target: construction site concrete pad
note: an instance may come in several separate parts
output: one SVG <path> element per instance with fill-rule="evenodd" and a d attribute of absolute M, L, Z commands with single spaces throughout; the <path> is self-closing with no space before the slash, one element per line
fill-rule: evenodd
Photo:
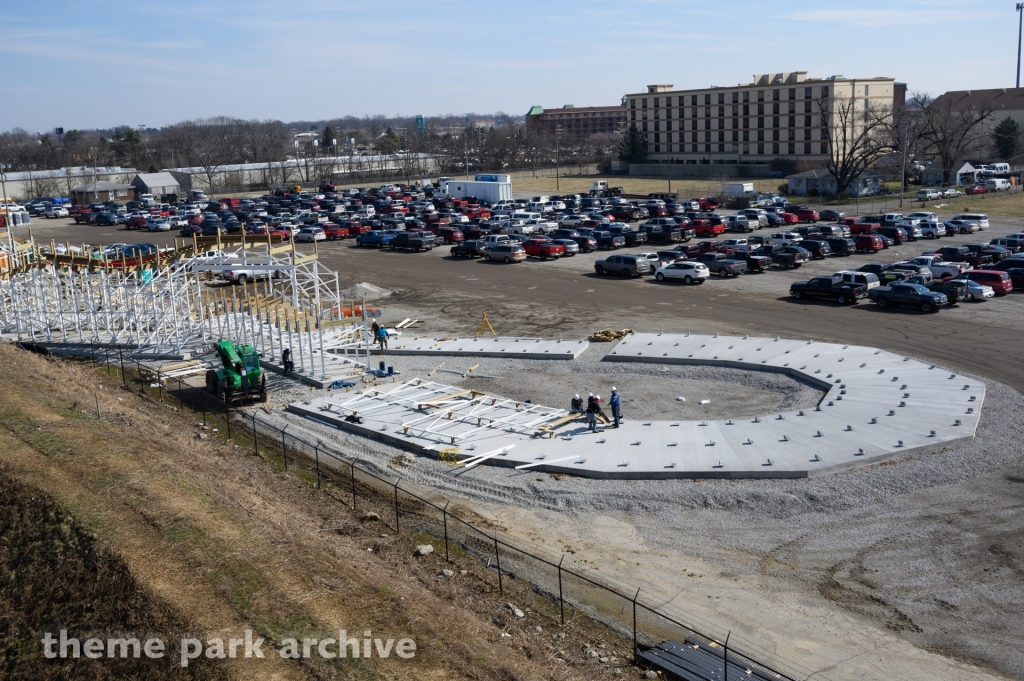
<path fill-rule="evenodd" d="M 436 455 L 442 451 L 463 458 L 488 453 L 483 465 L 517 466 L 597 478 L 795 478 L 812 476 L 942 447 L 974 438 L 985 396 L 984 383 L 918 360 L 868 347 L 757 337 L 631 334 L 611 349 L 604 361 L 715 365 L 786 373 L 823 391 L 817 407 L 749 418 L 706 421 L 625 421 L 621 426 L 590 433 L 582 418 L 561 410 L 419 379 L 321 398 L 288 407 L 293 412 L 414 451 Z"/>

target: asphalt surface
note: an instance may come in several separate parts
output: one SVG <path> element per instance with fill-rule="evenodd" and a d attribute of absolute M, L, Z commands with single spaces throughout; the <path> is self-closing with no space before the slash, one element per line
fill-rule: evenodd
<path fill-rule="evenodd" d="M 593 274 L 592 263 L 606 252 L 583 254 L 557 262 L 534 260 L 509 265 L 450 258 L 448 246 L 421 253 L 357 248 L 352 240 L 319 243 L 320 256 L 325 265 L 338 272 L 342 288 L 363 281 L 403 292 L 402 306 L 442 309 L 453 316 L 453 332 L 479 318 L 479 310 L 489 310 L 488 316 L 530 329 L 533 318 L 574 320 L 577 324 L 544 324 L 548 330 L 621 319 L 621 326 L 645 330 L 718 329 L 724 331 L 753 328 L 757 333 L 869 345 L 907 354 L 997 380 L 1024 392 L 1024 293 L 1018 292 L 976 304 L 966 303 L 931 315 L 909 310 L 882 311 L 864 301 L 850 308 L 819 301 L 796 301 L 788 296 L 789 282 L 842 269 L 855 269 L 866 262 L 898 261 L 940 246 L 983 242 L 1021 229 L 1019 220 L 993 220 L 990 229 L 975 234 L 904 244 L 873 255 L 856 255 L 813 262 L 797 270 L 749 274 L 726 280 L 713 279 L 699 286 L 655 282 L 652 277 L 630 280 Z M 94 244 L 154 242 L 160 245 L 172 243 L 177 232 L 155 233 L 75 224 L 67 220 L 36 218 L 32 227 L 36 240 Z M 657 245 L 619 251 L 659 251 Z M 17 235 L 27 234 L 26 228 L 14 228 Z M 301 243 L 300 248 L 308 252 L 312 245 Z M 473 308 L 462 317 L 456 311 Z M 505 335 L 516 335 L 506 327 Z"/>

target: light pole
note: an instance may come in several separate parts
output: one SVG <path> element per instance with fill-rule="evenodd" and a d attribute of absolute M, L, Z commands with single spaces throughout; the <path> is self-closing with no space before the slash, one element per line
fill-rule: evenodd
<path fill-rule="evenodd" d="M 560 125 L 556 127 L 556 191 L 560 192 L 560 141 L 561 127 Z"/>
<path fill-rule="evenodd" d="M 1024 3 L 1016 3 L 1016 11 L 1018 11 L 1019 17 L 1018 55 L 1016 87 L 1020 89 L 1020 74 L 1021 52 L 1021 42 L 1022 34 L 1024 34 Z"/>
<path fill-rule="evenodd" d="M 902 154 L 901 161 L 901 191 L 899 208 L 902 208 L 904 199 L 905 187 L 905 176 L 907 153 L 909 146 L 909 139 L 904 139 L 904 150 L 896 152 Z"/>
<path fill-rule="evenodd" d="M 14 253 L 13 234 L 13 227 L 11 223 L 11 212 L 6 193 L 6 170 L 11 167 L 10 164 L 4 164 L 0 163 L 0 187 L 2 187 L 4 206 L 4 222 L 8 232 L 9 244 L 12 258 Z"/>

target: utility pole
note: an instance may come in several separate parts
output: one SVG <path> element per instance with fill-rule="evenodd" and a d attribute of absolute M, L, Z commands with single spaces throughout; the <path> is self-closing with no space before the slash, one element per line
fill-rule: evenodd
<path fill-rule="evenodd" d="M 1016 82 L 1016 87 L 1020 89 L 1020 75 L 1021 53 L 1021 42 L 1022 34 L 1024 34 L 1024 3 L 1016 3 L 1016 11 L 1018 11 L 1019 17 L 1018 53 L 1017 73 Z"/>
<path fill-rule="evenodd" d="M 559 145 L 561 130 L 561 126 L 557 126 L 556 129 L 556 191 L 560 192 L 560 145 Z"/>
<path fill-rule="evenodd" d="M 671 181 L 672 183 L 672 160 L 670 154 L 668 161 L 668 193 L 671 194 L 672 190 Z"/>
<path fill-rule="evenodd" d="M 904 148 L 902 152 L 901 177 L 901 184 L 900 207 L 901 209 L 903 207 L 903 203 L 905 190 L 905 175 L 907 155 L 909 144 L 909 138 L 904 140 Z"/>

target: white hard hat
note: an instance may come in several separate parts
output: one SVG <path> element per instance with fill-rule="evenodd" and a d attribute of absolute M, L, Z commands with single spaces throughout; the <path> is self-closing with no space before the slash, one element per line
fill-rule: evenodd
<path fill-rule="evenodd" d="M 580 399 L 580 398 L 579 394 L 575 394 L 574 397 L 576 399 Z"/>
<path fill-rule="evenodd" d="M 613 386 L 611 389 L 612 392 L 617 392 L 617 388 Z"/>
<path fill-rule="evenodd" d="M 596 400 L 600 401 L 600 399 L 601 399 L 599 395 L 597 397 L 596 395 Z"/>
<path fill-rule="evenodd" d="M 591 391 L 589 394 L 588 392 L 588 397 L 593 397 L 594 395 Z"/>

